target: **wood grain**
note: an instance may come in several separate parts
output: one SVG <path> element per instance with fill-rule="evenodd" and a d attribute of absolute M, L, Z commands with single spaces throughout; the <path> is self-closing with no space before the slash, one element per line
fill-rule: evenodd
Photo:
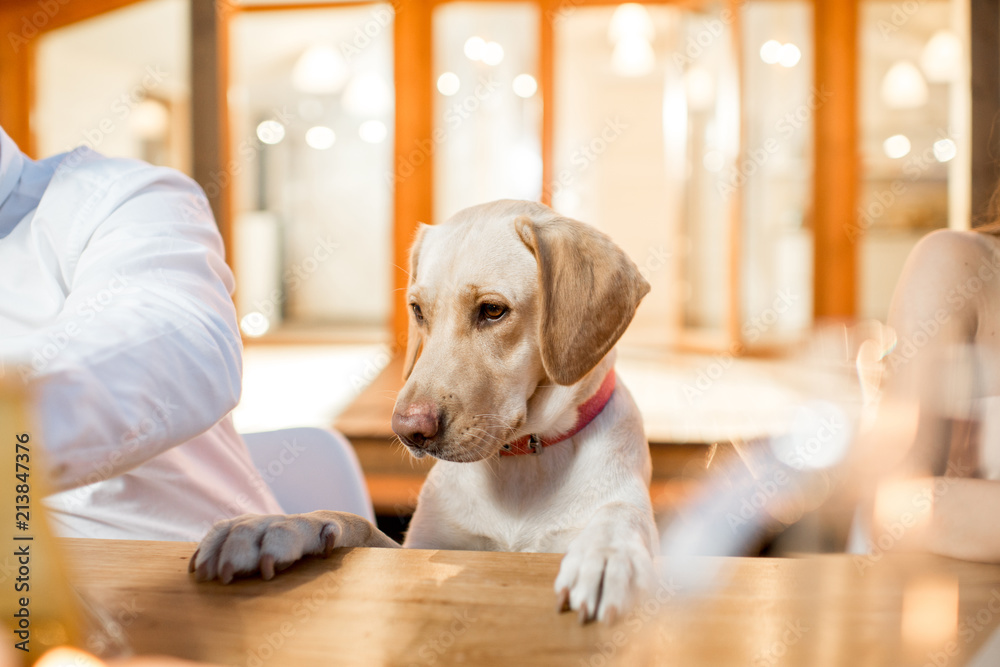
<path fill-rule="evenodd" d="M 63 540 L 80 590 L 120 620 L 123 630 L 137 654 L 158 653 L 225 664 L 260 665 L 600 665 L 604 664 L 749 665 L 923 665 L 946 643 L 904 644 L 900 639 L 902 600 L 907 585 L 928 575 L 956 582 L 960 591 L 958 619 L 979 619 L 974 632 L 957 635 L 957 655 L 947 657 L 947 665 L 964 665 L 1000 622 L 1000 614 L 988 611 L 992 600 L 1000 600 L 1000 567 L 927 556 L 885 556 L 869 563 L 843 554 L 800 559 L 700 558 L 695 561 L 712 586 L 699 590 L 675 580 L 613 626 L 579 625 L 571 614 L 556 614 L 552 586 L 560 561 L 560 555 L 414 550 L 338 549 L 329 560 L 315 559 L 298 564 L 270 582 L 247 578 L 226 586 L 216 583 L 196 584 L 186 569 L 194 544 L 138 541 Z"/>

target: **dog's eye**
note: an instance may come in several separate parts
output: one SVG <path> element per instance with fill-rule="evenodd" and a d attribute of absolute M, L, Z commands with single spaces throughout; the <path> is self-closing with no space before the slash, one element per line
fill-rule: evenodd
<path fill-rule="evenodd" d="M 500 320 L 508 311 L 507 307 L 497 304 L 485 303 L 481 305 L 480 312 L 481 318 L 489 320 Z"/>
<path fill-rule="evenodd" d="M 422 322 L 424 318 L 421 309 L 419 305 L 415 303 L 411 303 L 410 306 L 415 317 L 418 322 Z"/>

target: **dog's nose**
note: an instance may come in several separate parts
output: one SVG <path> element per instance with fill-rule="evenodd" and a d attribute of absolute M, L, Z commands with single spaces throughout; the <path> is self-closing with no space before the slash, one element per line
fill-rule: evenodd
<path fill-rule="evenodd" d="M 432 439 L 437 433 L 439 428 L 440 416 L 437 406 L 430 402 L 419 402 L 408 405 L 402 413 L 395 411 L 391 421 L 392 430 L 408 444 L 417 448 L 423 448 L 428 440 Z"/>

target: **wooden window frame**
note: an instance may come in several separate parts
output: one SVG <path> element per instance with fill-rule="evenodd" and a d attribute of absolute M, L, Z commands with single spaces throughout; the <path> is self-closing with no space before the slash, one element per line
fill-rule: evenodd
<path fill-rule="evenodd" d="M 814 85 L 832 92 L 829 102 L 816 109 L 813 181 L 814 283 L 814 315 L 816 320 L 853 317 L 856 312 L 856 247 L 845 230 L 854 223 L 857 214 L 858 124 L 857 114 L 858 0 L 812 0 L 815 52 Z M 229 123 L 225 92 L 229 83 L 228 38 L 230 21 L 239 13 L 335 8 L 378 2 L 304 2 L 241 6 L 230 0 L 191 0 L 192 32 L 192 136 L 200 150 L 193 152 L 195 177 L 205 188 L 215 173 L 224 173 L 229 160 Z M 432 18 L 436 5 L 455 0 L 390 0 L 397 10 L 394 22 L 395 134 L 393 164 L 398 164 L 412 148 L 431 139 L 433 128 Z M 433 155 L 429 155 L 411 176 L 395 185 L 391 260 L 394 265 L 391 330 L 394 349 L 404 347 L 407 327 L 406 287 L 409 246 L 419 222 L 433 220 Z M 34 35 L 16 52 L 6 37 L 0 50 L 0 123 L 29 155 L 34 155 L 36 146 L 31 127 L 36 39 Z M 543 102 L 542 133 L 543 184 L 553 182 L 554 86 L 554 17 L 565 7 L 612 6 L 621 3 L 604 0 L 530 0 L 540 12 L 539 51 L 539 87 Z M 738 349 L 742 320 L 740 271 L 741 235 L 740 204 L 735 200 L 730 215 L 728 316 L 722 348 Z M 134 4 L 137 0 L 92 0 L 86 3 L 67 3 L 37 27 L 39 34 Z M 18 33 L 24 20 L 40 10 L 38 0 L 7 0 L 0 12 L 0 37 Z M 222 187 L 212 202 L 230 261 L 232 257 L 232 188 Z M 685 8 L 703 7 L 705 0 L 662 0 L 646 4 L 665 4 Z M 739 9 L 747 0 L 729 0 L 730 9 Z M 550 203 L 550 193 L 543 187 L 543 202 Z M 475 2 L 493 2 L 499 0 L 461 0 Z"/>
<path fill-rule="evenodd" d="M 37 0 L 4 0 L 0 10 L 0 125 L 27 155 L 37 157 L 31 118 L 35 95 L 35 66 L 38 38 L 45 33 L 134 4 L 141 0 L 89 0 L 85 2 L 53 2 L 43 4 Z"/>

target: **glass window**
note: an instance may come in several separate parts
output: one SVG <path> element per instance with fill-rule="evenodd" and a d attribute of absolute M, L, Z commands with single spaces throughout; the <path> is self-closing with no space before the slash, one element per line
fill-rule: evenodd
<path fill-rule="evenodd" d="M 707 332 L 717 345 L 724 337 L 730 296 L 727 276 L 731 270 L 730 233 L 731 214 L 717 190 L 725 167 L 734 163 L 739 150 L 739 92 L 731 23 L 720 19 L 722 4 L 712 4 L 703 12 L 653 5 L 624 4 L 617 7 L 568 7 L 554 14 L 556 106 L 553 183 L 548 184 L 556 210 L 604 229 L 630 254 L 652 286 L 624 340 L 634 343 L 659 345 L 680 339 L 682 334 Z"/>
<path fill-rule="evenodd" d="M 828 93 L 815 87 L 811 3 L 807 2 L 750 2 L 744 12 L 743 64 L 746 138 L 740 163 L 731 167 L 723 189 L 731 197 L 741 190 L 742 196 L 741 340 L 750 347 L 773 344 L 802 334 L 812 323 L 813 241 L 809 216 L 812 193 L 814 113 L 828 98 Z"/>
<path fill-rule="evenodd" d="M 233 184 L 235 189 L 234 247 L 238 281 L 237 304 L 243 332 L 254 337 L 282 325 L 286 332 L 348 333 L 352 337 L 383 334 L 387 326 L 391 304 L 392 164 L 394 112 L 392 6 L 380 3 L 340 8 L 250 11 L 238 13 L 231 27 L 231 84 L 229 92 Z"/>
<path fill-rule="evenodd" d="M 539 8 L 529 3 L 491 3 L 451 3 L 439 6 L 434 10 L 433 75 L 435 85 L 434 176 L 435 221 L 442 222 L 462 208 L 502 198 L 539 200 L 542 188 L 541 125 L 542 103 L 538 82 Z"/>
<path fill-rule="evenodd" d="M 39 40 L 36 63 L 37 90 L 32 119 L 39 156 L 49 156 L 83 144 L 108 156 L 136 158 L 190 172 L 190 133 L 189 20 L 188 3 L 184 0 L 149 0 L 44 34 Z"/>
<path fill-rule="evenodd" d="M 859 83 L 861 176 L 857 225 L 851 231 L 859 243 L 859 316 L 886 320 L 891 297 L 906 258 L 918 240 L 932 229 L 950 226 L 961 228 L 969 227 L 968 178 L 968 150 L 969 76 L 967 46 L 967 0 L 928 0 L 922 3 L 894 4 L 871 1 L 861 2 Z"/>

